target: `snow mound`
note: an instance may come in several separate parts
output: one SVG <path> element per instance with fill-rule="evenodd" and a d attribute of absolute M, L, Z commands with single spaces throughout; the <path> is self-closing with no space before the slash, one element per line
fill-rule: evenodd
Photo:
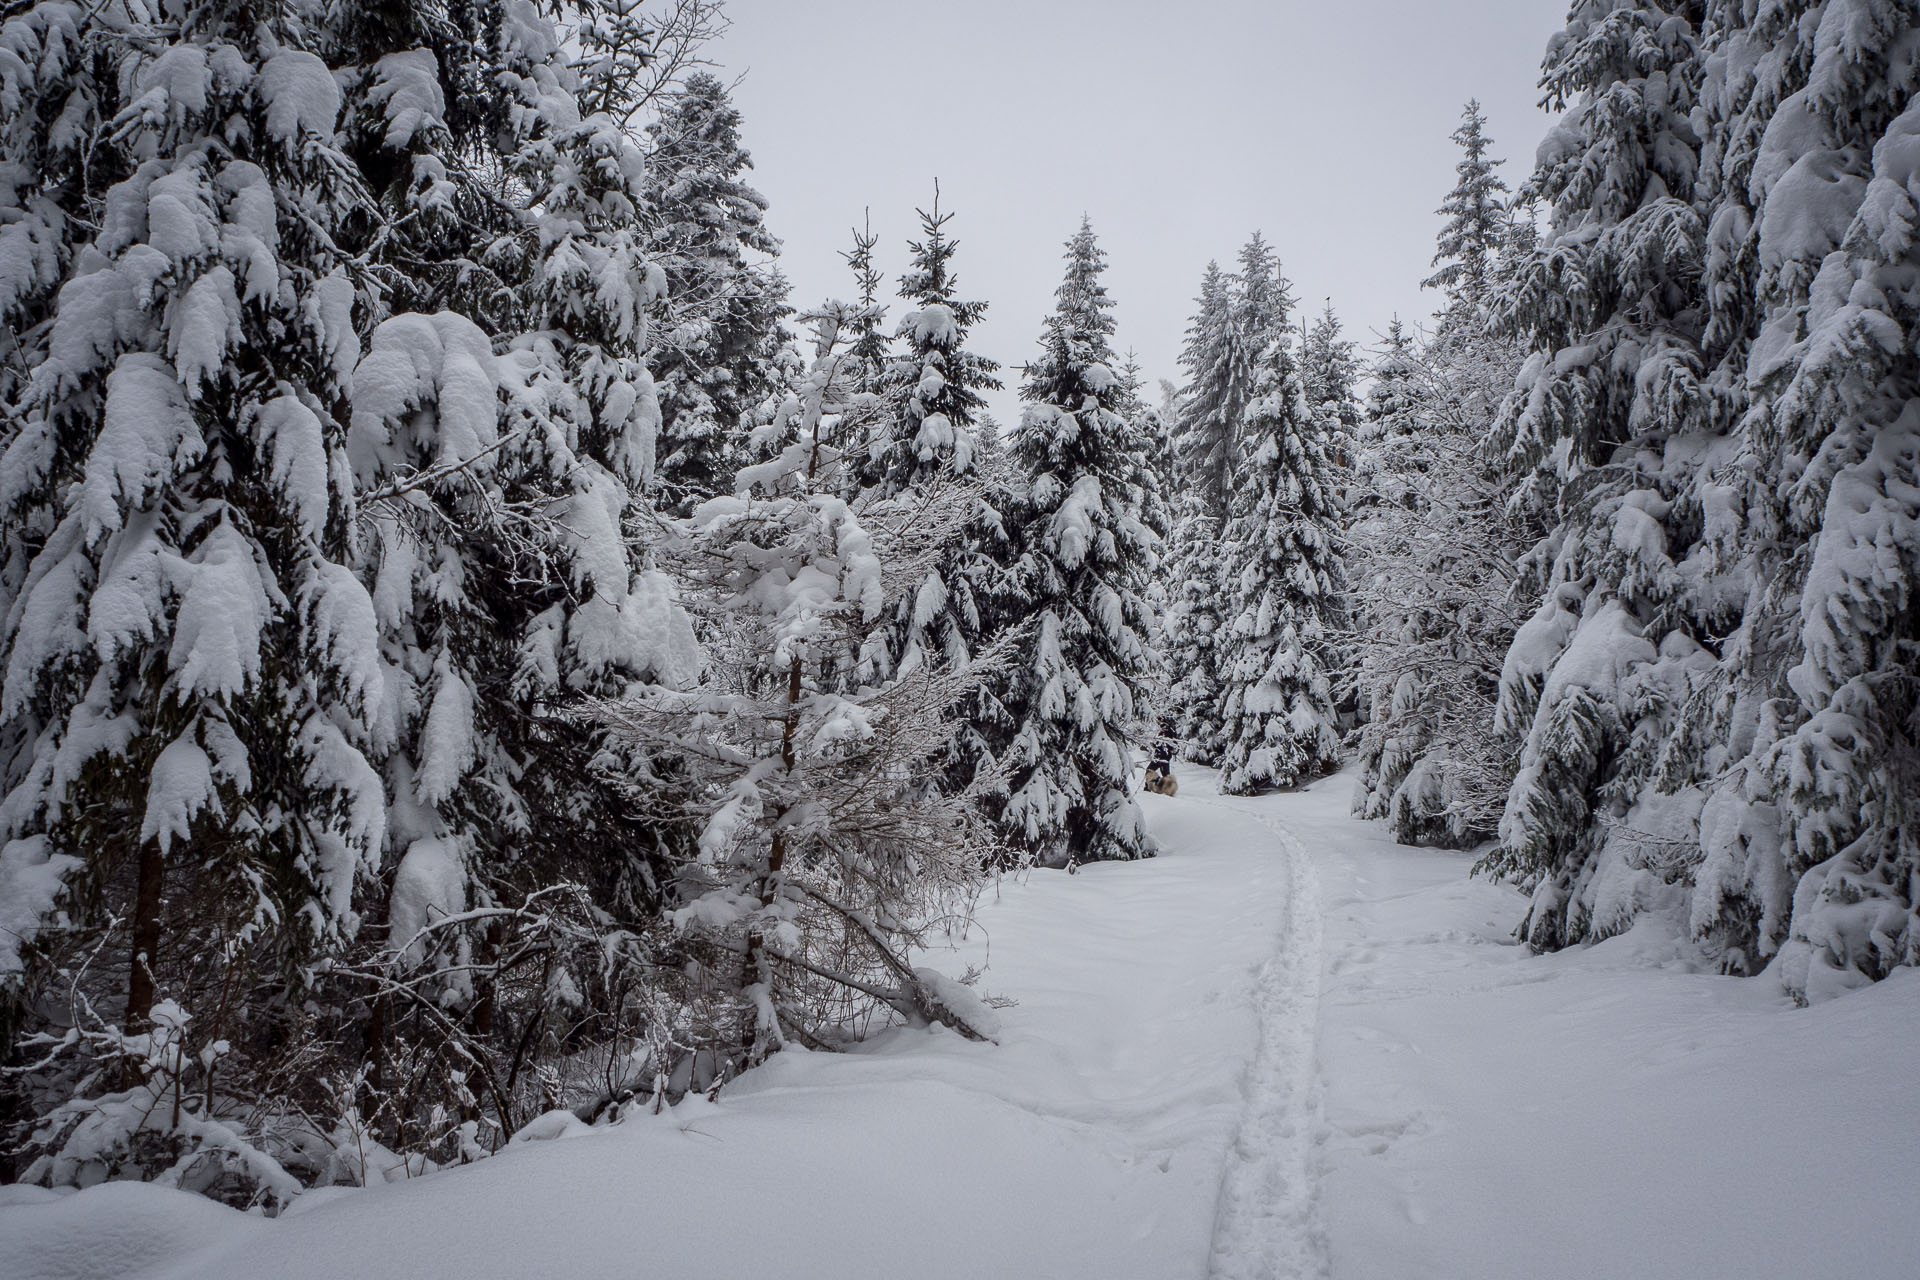
<path fill-rule="evenodd" d="M 268 1227 L 267 1223 L 195 1194 L 145 1183 L 109 1182 L 67 1196 L 46 1192 L 44 1201 L 10 1195 L 0 1202 L 0 1267 L 11 1280 L 99 1280 L 103 1277 L 150 1274 L 218 1244 L 240 1245 Z M 29 1189 L 5 1188 L 10 1194 Z"/>

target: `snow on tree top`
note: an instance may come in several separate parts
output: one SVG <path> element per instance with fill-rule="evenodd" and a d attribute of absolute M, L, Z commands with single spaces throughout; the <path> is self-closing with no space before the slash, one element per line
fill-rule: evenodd
<path fill-rule="evenodd" d="M 288 49 L 271 56 L 261 68 L 258 82 L 259 94 L 267 105 L 267 129 L 274 138 L 289 144 L 297 143 L 302 132 L 319 137 L 332 136 L 341 106 L 341 92 L 326 64 L 312 53 Z"/>
<path fill-rule="evenodd" d="M 959 338 L 957 319 L 952 309 L 944 304 L 932 303 L 904 316 L 898 333 L 909 338 L 917 347 L 948 349 L 958 344 Z"/>
<path fill-rule="evenodd" d="M 445 102 L 440 88 L 438 63 L 432 52 L 424 48 L 386 55 L 375 66 L 375 82 L 368 94 L 370 104 L 384 107 L 387 129 L 384 139 L 385 145 L 396 150 L 405 149 L 422 130 L 444 128 Z"/>

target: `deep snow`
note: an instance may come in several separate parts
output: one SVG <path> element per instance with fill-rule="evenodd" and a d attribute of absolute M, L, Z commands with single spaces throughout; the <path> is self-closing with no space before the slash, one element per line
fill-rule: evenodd
<path fill-rule="evenodd" d="M 786 1052 L 721 1095 L 601 1131 L 572 1126 L 477 1165 L 372 1190 L 310 1192 L 279 1222 L 262 1222 L 176 1192 L 119 1183 L 67 1196 L 0 1187 L 0 1272 L 10 1277 L 653 1276 L 1139 1278 L 1224 1277 L 1766 1277 L 1912 1274 L 1920 1116 L 1902 1100 L 1920 1051 L 1920 973 L 1798 1011 L 1766 980 L 1729 980 L 1691 970 L 1685 945 L 1652 922 L 1596 947 L 1537 958 L 1511 942 L 1521 898 L 1467 874 L 1468 857 L 1390 845 L 1381 826 L 1347 819 L 1348 776 L 1260 800 L 1220 798 L 1207 775 L 1183 769 L 1180 797 L 1145 799 L 1164 857 L 1011 879 L 982 906 L 979 930 L 938 966 L 986 965 L 985 989 L 1020 1001 L 1002 1012 L 999 1045 L 971 1044 L 944 1030 L 892 1032 L 850 1056 Z"/>

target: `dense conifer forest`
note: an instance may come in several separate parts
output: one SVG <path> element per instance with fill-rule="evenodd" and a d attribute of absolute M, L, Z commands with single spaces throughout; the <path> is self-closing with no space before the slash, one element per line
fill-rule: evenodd
<path fill-rule="evenodd" d="M 1109 294 L 1100 218 L 1020 233 L 1062 245 L 1055 304 L 1024 351 L 981 351 L 965 206 L 929 188 L 901 277 L 883 276 L 869 230 L 840 246 L 784 244 L 749 157 L 754 128 L 702 44 L 724 18 L 715 0 L 439 0 L 378 5 L 177 0 L 7 0 L 0 27 L 0 1174 L 47 1188 L 147 1179 L 276 1214 L 311 1186 L 362 1185 L 485 1159 L 560 1110 L 591 1126 L 709 1096 L 788 1050 L 840 1051 L 902 1024 L 991 1040 L 1005 991 L 926 955 L 1010 875 L 1156 857 L 1139 770 L 1155 754 L 1217 771 L 1223 798 L 1291 793 L 1348 766 L 1352 810 L 1406 845 L 1474 852 L 1474 873 L 1521 890 L 1515 936 L 1545 954 L 1668 920 L 1708 966 L 1814 1005 L 1920 962 L 1920 23 L 1899 0 L 1579 0 L 1547 44 L 1540 85 L 1554 123 L 1531 166 L 1504 155 L 1477 101 L 1461 108 L 1440 218 L 1424 315 L 1367 335 L 1294 295 L 1285 242 L 1177 246 L 1202 261 L 1191 317 L 1132 315 Z M 781 255 L 841 253 L 848 271 L 836 298 L 794 297 Z M 1140 369 L 1115 319 L 1185 331 L 1178 369 Z M 995 422 L 987 396 L 1017 387 L 1019 420 Z"/>

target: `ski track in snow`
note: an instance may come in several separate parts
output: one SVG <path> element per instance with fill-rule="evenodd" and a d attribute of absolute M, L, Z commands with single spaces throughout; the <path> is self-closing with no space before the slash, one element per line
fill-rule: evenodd
<path fill-rule="evenodd" d="M 1255 820 L 1271 834 L 1285 858 L 1288 890 L 1276 948 L 1259 972 L 1255 999 L 1260 1023 L 1259 1042 L 1242 1083 L 1246 1108 L 1225 1169 L 1216 1216 L 1208 1273 L 1210 1280 L 1320 1280 L 1330 1274 L 1330 1260 L 1318 1202 L 1320 1151 L 1323 1135 L 1317 1056 L 1322 957 L 1322 922 L 1317 877 L 1304 846 L 1282 824 L 1255 808 L 1212 800 L 1202 801 Z"/>

